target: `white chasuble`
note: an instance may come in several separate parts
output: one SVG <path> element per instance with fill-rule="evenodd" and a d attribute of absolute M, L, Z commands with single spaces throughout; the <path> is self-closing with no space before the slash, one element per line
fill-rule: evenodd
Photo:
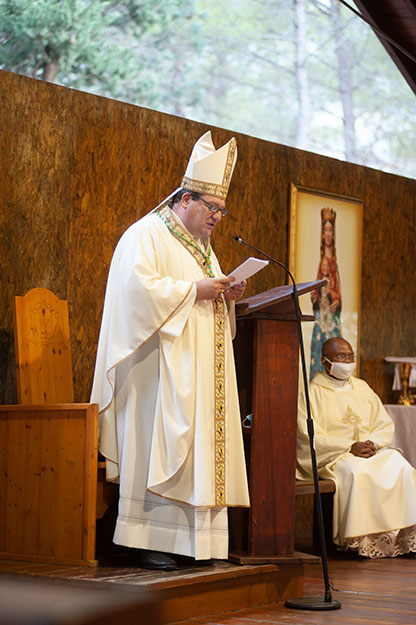
<path fill-rule="evenodd" d="M 116 248 L 109 272 L 91 401 L 99 403 L 100 417 L 100 451 L 106 457 L 107 479 L 120 482 L 120 504 L 114 542 L 128 546 L 189 555 L 197 559 L 228 557 L 227 506 L 249 506 L 249 501 L 232 344 L 231 316 L 224 301 L 196 300 L 196 282 L 209 275 L 207 259 L 216 278 L 223 275 L 215 255 L 203 257 L 198 251 L 199 245 L 169 209 L 165 208 L 160 216 L 154 212 L 135 223 L 125 232 Z"/>
<path fill-rule="evenodd" d="M 382 555 L 395 555 L 416 549 L 416 518 L 416 471 L 405 459 L 398 450 L 389 448 L 393 439 L 394 425 L 378 397 L 363 380 L 351 376 L 350 384 L 345 387 L 334 386 L 327 374 L 317 373 L 310 385 L 310 401 L 315 433 L 315 446 L 319 476 L 324 479 L 332 479 L 335 483 L 333 526 L 333 540 L 337 545 L 355 548 L 355 538 L 411 528 L 410 549 L 409 545 L 393 554 L 386 553 Z M 300 396 L 298 416 L 297 457 L 296 479 L 311 480 L 312 474 L 304 395 Z M 370 440 L 377 446 L 377 453 L 369 458 L 356 457 L 349 451 L 354 442 Z M 371 550 L 363 555 L 371 555 Z"/>

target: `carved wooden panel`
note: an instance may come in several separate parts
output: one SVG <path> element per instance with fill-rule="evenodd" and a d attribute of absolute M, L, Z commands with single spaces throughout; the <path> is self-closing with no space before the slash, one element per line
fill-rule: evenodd
<path fill-rule="evenodd" d="M 67 301 L 60 300 L 49 290 L 42 288 L 36 288 L 30 290 L 25 296 L 15 298 L 15 334 L 16 342 L 15 347 L 17 378 L 18 401 L 22 404 L 46 404 L 69 403 L 73 402 L 73 391 L 71 351 Z"/>

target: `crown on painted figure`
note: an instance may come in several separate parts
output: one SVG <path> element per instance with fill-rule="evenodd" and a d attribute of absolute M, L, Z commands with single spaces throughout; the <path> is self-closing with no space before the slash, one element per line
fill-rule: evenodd
<path fill-rule="evenodd" d="M 321 215 L 322 223 L 323 223 L 328 220 L 332 222 L 335 222 L 336 217 L 336 213 L 334 209 L 329 207 L 325 207 L 321 209 Z"/>

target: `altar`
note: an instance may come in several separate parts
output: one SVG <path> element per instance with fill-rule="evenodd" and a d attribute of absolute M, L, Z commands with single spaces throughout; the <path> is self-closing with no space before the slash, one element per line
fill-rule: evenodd
<path fill-rule="evenodd" d="M 410 406 L 389 404 L 384 406 L 395 425 L 395 433 L 392 445 L 401 449 L 405 458 L 416 468 L 416 406 Z"/>

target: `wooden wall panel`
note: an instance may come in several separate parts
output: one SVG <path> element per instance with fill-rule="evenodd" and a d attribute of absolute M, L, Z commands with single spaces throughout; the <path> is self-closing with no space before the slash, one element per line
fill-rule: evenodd
<path fill-rule="evenodd" d="M 0 315 L 3 340 L 9 349 L 0 355 L 3 365 L 2 403 L 17 401 L 14 371 L 12 325 L 12 299 L 14 295 L 22 295 L 33 286 L 52 287 L 59 298 L 66 298 L 67 258 L 69 223 L 68 207 L 71 201 L 69 183 L 73 157 L 72 142 L 72 125 L 69 120 L 71 108 L 72 91 L 60 88 L 50 89 L 36 88 L 40 83 L 11 74 L 2 73 L 1 80 L 0 146 L 1 154 L 0 194 L 1 200 L 0 219 L 1 310 Z"/>
<path fill-rule="evenodd" d="M 1 111 L 0 115 L 2 166 L 0 177 L 0 255 L 2 286 L 0 297 L 0 401 L 6 404 L 17 400 L 14 374 L 11 299 L 37 285 L 49 288 L 61 298 L 69 300 L 75 401 L 88 401 L 90 391 L 108 267 L 114 247 L 123 231 L 179 185 L 193 144 L 208 127 L 202 124 L 0 71 Z M 213 236 L 213 244 L 226 272 L 252 253 L 231 239 L 236 233 L 282 261 L 287 263 L 290 183 L 363 199 L 363 253 L 360 342 L 361 374 L 386 401 L 391 398 L 392 366 L 383 364 L 384 355 L 416 355 L 416 285 L 411 273 L 416 260 L 415 245 L 416 181 L 235 133 L 239 155 L 227 203 L 230 213 Z M 283 270 L 271 265 L 251 280 L 248 295 L 287 282 Z M 219 147 L 234 133 L 213 127 L 214 142 Z"/>

